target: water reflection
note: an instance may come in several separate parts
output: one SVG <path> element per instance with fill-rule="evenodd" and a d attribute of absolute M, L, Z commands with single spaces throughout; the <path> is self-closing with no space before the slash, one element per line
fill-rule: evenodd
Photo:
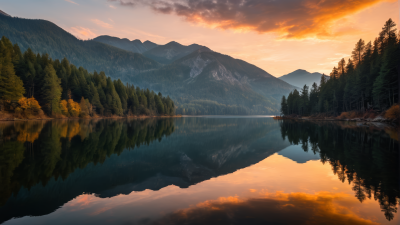
<path fill-rule="evenodd" d="M 271 223 L 276 224 L 323 224 L 333 221 L 337 224 L 367 224 L 390 222 L 397 223 L 396 212 L 399 199 L 398 175 L 398 160 L 397 142 L 390 138 L 394 133 L 362 128 L 347 124 L 327 124 L 280 122 L 267 118 L 180 118 L 178 119 L 144 120 L 59 121 L 0 124 L 0 184 L 1 192 L 0 221 L 9 224 L 210 224 L 243 224 Z M 320 157 L 323 163 L 313 160 Z"/>
<path fill-rule="evenodd" d="M 315 194 L 295 193 L 262 193 L 258 198 L 242 199 L 236 197 L 220 198 L 216 200 L 202 202 L 193 207 L 181 210 L 178 210 L 159 219 L 146 224 L 248 224 L 313 224 L 317 225 L 322 224 L 359 225 L 375 224 L 374 222 L 362 218 L 357 215 L 347 206 L 342 204 L 337 200 L 346 198 L 347 196 L 342 194 L 322 193 Z"/>
<path fill-rule="evenodd" d="M 392 220 L 396 212 L 400 197 L 399 188 L 399 151 L 398 142 L 390 138 L 389 135 L 393 136 L 393 129 L 386 129 L 386 134 L 381 131 L 371 128 L 360 127 L 353 123 L 344 122 L 324 123 L 283 121 L 281 124 L 281 130 L 283 139 L 287 138 L 292 144 L 301 144 L 305 152 L 309 149 L 314 153 L 320 155 L 322 163 L 329 163 L 332 167 L 333 171 L 342 182 L 348 181 L 353 187 L 356 196 L 361 203 L 367 198 L 374 197 L 380 204 L 383 212 L 388 220 Z"/>

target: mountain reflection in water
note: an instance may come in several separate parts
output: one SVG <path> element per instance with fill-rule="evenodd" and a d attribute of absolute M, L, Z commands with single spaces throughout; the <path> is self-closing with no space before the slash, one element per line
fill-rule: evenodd
<path fill-rule="evenodd" d="M 0 123 L 0 192 L 0 222 L 7 224 L 237 224 L 330 224 L 397 224 L 399 220 L 396 214 L 399 201 L 398 144 L 390 130 L 383 131 L 361 128 L 349 123 L 333 123 L 323 124 L 274 121 L 270 118 L 192 118 L 133 120 L 64 121 Z M 295 145 L 301 147 L 298 152 L 285 151 L 284 158 L 276 153 Z M 302 156 L 301 151 L 305 154 L 315 153 L 316 157 Z M 313 160 L 320 157 L 321 161 L 306 161 L 307 157 Z"/>

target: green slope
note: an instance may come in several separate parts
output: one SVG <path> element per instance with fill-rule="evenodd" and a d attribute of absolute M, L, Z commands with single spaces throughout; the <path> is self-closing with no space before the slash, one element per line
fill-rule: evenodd
<path fill-rule="evenodd" d="M 48 21 L 42 20 L 35 20 L 16 18 L 5 16 L 0 13 L 0 36 L 5 36 L 10 39 L 13 43 L 17 43 L 23 52 L 30 47 L 34 52 L 43 53 L 48 53 L 51 58 L 56 59 L 68 58 L 72 64 L 84 67 L 90 71 L 96 70 L 106 72 L 106 74 L 114 78 L 120 78 L 124 79 L 128 75 L 144 70 L 154 69 L 159 67 L 159 63 L 147 58 L 140 54 L 130 52 L 105 44 L 94 41 L 84 41 L 80 40 L 56 25 Z"/>
<path fill-rule="evenodd" d="M 212 51 L 204 47 L 160 69 L 139 74 L 132 77 L 133 82 L 145 87 L 160 91 L 173 97 L 176 103 L 179 107 L 176 113 L 191 114 L 273 114 L 278 112 L 280 97 L 284 94 L 288 94 L 294 87 L 272 76 L 263 70 L 255 66 L 240 60 Z"/>

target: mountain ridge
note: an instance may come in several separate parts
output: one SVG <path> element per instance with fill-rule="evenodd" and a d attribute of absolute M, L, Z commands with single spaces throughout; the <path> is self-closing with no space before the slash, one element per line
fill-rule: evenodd
<path fill-rule="evenodd" d="M 143 43 L 139 40 L 137 39 L 130 41 L 129 39 L 125 38 L 120 38 L 106 35 L 102 35 L 97 37 L 91 40 L 98 42 L 110 45 L 121 49 L 135 53 L 141 53 L 141 54 L 154 48 L 158 46 L 160 46 L 148 40 Z"/>
<path fill-rule="evenodd" d="M 0 11 L 0 15 L 2 15 L 6 16 L 11 17 L 10 15 L 1 10 Z"/>
<path fill-rule="evenodd" d="M 5 36 L 13 43 L 17 43 L 23 53 L 29 48 L 33 51 L 39 53 L 47 53 L 51 58 L 60 60 L 66 57 L 74 65 L 83 67 L 90 71 L 104 71 L 107 75 L 117 79 L 119 78 L 124 79 L 128 75 L 139 72 L 143 70 L 155 69 L 160 67 L 160 64 L 140 54 L 129 52 L 113 46 L 90 40 L 84 41 L 77 38 L 50 21 L 41 20 L 26 19 L 4 16 L 0 13 L 0 36 Z"/>

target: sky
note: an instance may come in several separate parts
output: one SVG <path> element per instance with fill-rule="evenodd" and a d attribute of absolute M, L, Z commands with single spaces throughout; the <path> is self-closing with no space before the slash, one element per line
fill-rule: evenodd
<path fill-rule="evenodd" d="M 399 0 L 393 0 L 34 0 L 0 0 L 0 9 L 12 16 L 24 18 L 49 20 L 82 40 L 92 39 L 101 35 L 106 35 L 133 40 L 138 39 L 143 42 L 147 40 L 160 44 L 164 44 L 175 41 L 187 46 L 194 43 L 206 46 L 213 50 L 253 64 L 278 77 L 300 69 L 328 74 L 341 58 L 348 58 L 356 42 L 361 38 L 367 42 L 372 41 L 378 36 L 385 22 L 391 17 L 399 25 Z"/>

